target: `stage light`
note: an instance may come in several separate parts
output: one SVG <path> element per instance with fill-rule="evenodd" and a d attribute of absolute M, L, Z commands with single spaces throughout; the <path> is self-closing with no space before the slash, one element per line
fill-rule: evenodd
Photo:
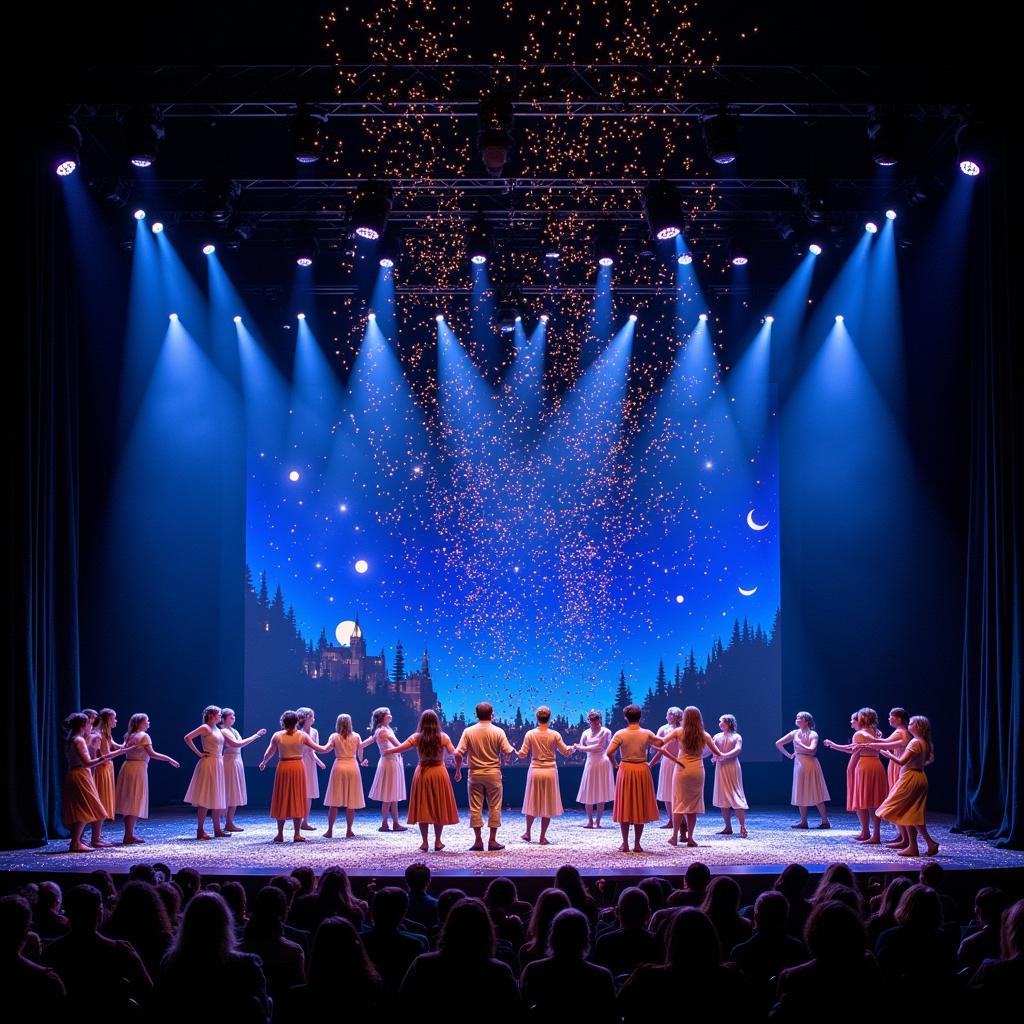
<path fill-rule="evenodd" d="M 369 180 L 361 184 L 355 192 L 352 203 L 352 223 L 356 235 L 371 240 L 378 240 L 384 233 L 393 203 L 393 189 L 389 183 Z"/>
<path fill-rule="evenodd" d="M 501 333 L 509 333 L 513 331 L 518 323 L 521 323 L 521 313 L 522 295 L 519 286 L 515 284 L 510 285 L 506 284 L 498 288 L 497 305 L 492 321 L 495 328 Z"/>
<path fill-rule="evenodd" d="M 442 323 L 444 320 L 444 315 L 440 313 L 438 313 L 435 318 L 437 322 L 438 323 Z"/>
<path fill-rule="evenodd" d="M 322 134 L 328 118 L 316 106 L 300 102 L 288 121 L 292 152 L 296 161 L 301 164 L 312 164 L 318 161 L 322 153 Z"/>
<path fill-rule="evenodd" d="M 475 265 L 486 265 L 491 252 L 490 237 L 482 214 L 478 213 L 470 223 L 467 241 L 467 253 L 471 262 Z"/>
<path fill-rule="evenodd" d="M 312 266 L 313 261 L 310 257 L 306 256 L 299 256 L 296 261 L 297 265 L 304 268 Z"/>
<path fill-rule="evenodd" d="M 981 146 L 977 130 L 970 123 L 964 123 L 957 130 L 955 138 L 958 152 L 958 162 L 960 170 L 964 175 L 972 177 L 980 175 L 983 164 Z"/>
<path fill-rule="evenodd" d="M 511 131 L 513 118 L 513 106 L 511 98 L 506 93 L 494 92 L 481 98 L 478 108 L 479 131 L 477 142 L 479 154 L 489 175 L 494 178 L 501 177 L 508 160 L 514 141 Z"/>
<path fill-rule="evenodd" d="M 871 107 L 868 114 L 867 131 L 872 157 L 876 165 L 883 167 L 895 166 L 899 162 L 903 149 L 903 127 L 901 119 L 894 113 Z"/>
<path fill-rule="evenodd" d="M 648 186 L 643 192 L 643 210 L 652 237 L 658 240 L 667 240 L 675 237 L 681 233 L 682 216 L 679 192 L 674 186 L 667 182 L 663 181 Z"/>
<path fill-rule="evenodd" d="M 385 233 L 381 239 L 378 248 L 378 256 L 379 266 L 386 268 L 390 268 L 394 267 L 397 261 L 399 253 L 399 239 L 392 230 Z"/>
<path fill-rule="evenodd" d="M 540 322 L 546 325 L 549 321 L 550 318 L 548 314 L 545 313 L 540 316 Z"/>
<path fill-rule="evenodd" d="M 146 215 L 146 211 L 142 209 L 138 209 L 134 211 L 134 218 L 138 221 L 145 219 Z"/>
<path fill-rule="evenodd" d="M 376 319 L 376 313 L 372 310 L 368 312 L 368 320 L 373 321 L 377 320 Z"/>
<path fill-rule="evenodd" d="M 55 169 L 57 175 L 62 177 L 71 175 L 77 168 L 77 161 L 69 158 L 58 162 Z"/>
<path fill-rule="evenodd" d="M 841 314 L 837 314 L 835 317 L 835 322 L 840 323 L 844 322 L 844 316 Z"/>
<path fill-rule="evenodd" d="M 897 211 L 893 209 L 888 209 L 885 213 L 886 218 L 891 221 L 894 221 L 897 217 Z"/>
<path fill-rule="evenodd" d="M 822 246 L 817 243 L 811 243 L 808 248 L 809 253 L 813 254 L 815 256 L 819 256 L 822 254 L 823 250 Z"/>
<path fill-rule="evenodd" d="M 981 172 L 981 168 L 979 164 L 971 160 L 967 159 L 960 161 L 959 166 L 962 173 L 967 176 L 978 176 Z"/>
<path fill-rule="evenodd" d="M 139 106 L 131 110 L 125 115 L 123 128 L 126 151 L 132 165 L 139 168 L 148 168 L 157 161 L 160 140 L 164 139 L 163 114 L 153 106 Z"/>
<path fill-rule="evenodd" d="M 179 320 L 179 315 L 175 312 L 169 313 L 169 320 L 176 322 Z"/>
<path fill-rule="evenodd" d="M 729 165 L 737 159 L 739 146 L 739 117 L 728 112 L 724 104 L 719 107 L 717 113 L 702 115 L 702 129 L 704 141 L 709 156 L 717 165 Z"/>
<path fill-rule="evenodd" d="M 693 257 L 689 252 L 685 252 L 680 254 L 677 258 L 677 262 L 682 265 L 691 265 L 693 261 Z"/>
<path fill-rule="evenodd" d="M 706 322 L 708 318 L 707 314 L 702 312 L 701 314 L 700 312 L 698 319 L 702 322 Z"/>
<path fill-rule="evenodd" d="M 306 314 L 303 312 L 299 312 L 297 315 L 297 319 L 303 322 L 306 318 Z"/>
<path fill-rule="evenodd" d="M 872 234 L 877 233 L 878 227 L 876 223 L 872 221 L 870 221 L 865 224 L 865 229 L 868 233 Z"/>
<path fill-rule="evenodd" d="M 638 321 L 638 315 L 635 313 L 631 313 L 629 316 L 629 320 L 634 323 Z"/>
<path fill-rule="evenodd" d="M 214 244 L 210 243 L 206 243 L 202 248 L 203 254 L 208 256 L 214 254 L 216 248 Z"/>
<path fill-rule="evenodd" d="M 238 182 L 233 180 L 223 173 L 216 173 L 207 178 L 206 185 L 206 200 L 207 210 L 211 218 L 217 223 L 225 223 L 230 220 L 234 212 L 234 205 L 241 193 L 241 187 Z"/>
<path fill-rule="evenodd" d="M 546 260 L 551 260 L 555 261 L 560 259 L 560 254 L 558 250 L 553 248 L 549 248 L 544 255 Z"/>
<path fill-rule="evenodd" d="M 159 221 L 154 221 L 151 227 L 151 231 L 155 234 L 159 234 L 164 231 L 164 227 L 163 223 Z"/>
<path fill-rule="evenodd" d="M 54 133 L 52 154 L 55 173 L 62 178 L 74 173 L 79 165 L 80 151 L 82 140 L 81 132 L 72 118 L 59 123 L 56 127 Z"/>
<path fill-rule="evenodd" d="M 593 241 L 594 255 L 598 264 L 603 267 L 608 267 L 614 264 L 620 234 L 618 225 L 608 221 L 602 221 L 597 224 Z"/>
<path fill-rule="evenodd" d="M 729 261 L 733 266 L 740 267 L 746 266 L 749 262 L 749 248 L 746 239 L 742 233 L 738 232 L 731 240 L 728 251 Z"/>
<path fill-rule="evenodd" d="M 731 262 L 733 266 L 741 267 L 747 265 L 749 261 L 748 257 L 741 255 L 736 255 L 732 257 Z"/>
<path fill-rule="evenodd" d="M 235 315 L 233 318 L 233 322 L 236 324 L 240 324 L 242 321 L 242 317 L 239 315 Z"/>
<path fill-rule="evenodd" d="M 819 224 L 824 221 L 826 214 L 826 184 L 820 180 L 807 180 L 800 189 L 801 206 L 805 217 L 810 223 Z"/>
<path fill-rule="evenodd" d="M 775 318 L 771 315 L 767 315 L 765 318 L 765 323 L 770 325 L 770 324 L 774 323 Z"/>

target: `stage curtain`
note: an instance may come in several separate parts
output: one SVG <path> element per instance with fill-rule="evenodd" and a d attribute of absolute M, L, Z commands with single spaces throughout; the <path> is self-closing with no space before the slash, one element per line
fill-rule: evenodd
<path fill-rule="evenodd" d="M 12 205 L 10 217 L 23 228 L 14 266 L 21 268 L 21 323 L 11 344 L 6 387 L 8 418 L 6 500 L 9 511 L 9 589 L 14 607 L 9 638 L 8 677 L 2 727 L 8 764 L 4 779 L 7 813 L 1 817 L 0 841 L 6 848 L 39 845 L 47 839 L 67 834 L 61 819 L 61 783 L 65 772 L 60 721 L 80 704 L 78 661 L 78 371 L 77 316 L 60 183 L 32 159 L 20 161 L 19 200 Z"/>
<path fill-rule="evenodd" d="M 1020 336 L 1014 325 L 1015 306 L 1010 291 L 1014 263 L 1009 243 L 1010 206 L 1015 203 L 1006 173 L 981 184 L 976 222 L 983 237 L 975 247 L 972 295 L 972 420 L 967 581 L 962 676 L 957 828 L 1007 847 L 1024 848 L 1024 779 L 1022 775 L 1022 736 L 1024 732 L 1024 703 L 1022 699 L 1022 646 L 1024 642 L 1024 608 L 1022 588 L 1024 573 L 1024 378 Z"/>

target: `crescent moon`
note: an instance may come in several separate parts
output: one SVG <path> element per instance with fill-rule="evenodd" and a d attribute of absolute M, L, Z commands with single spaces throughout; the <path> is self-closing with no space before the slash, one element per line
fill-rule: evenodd
<path fill-rule="evenodd" d="M 754 517 L 754 511 L 752 508 L 748 513 L 746 519 L 748 526 L 755 531 L 760 531 L 766 529 L 769 524 L 767 521 L 765 524 L 756 524 Z"/>
<path fill-rule="evenodd" d="M 758 587 L 754 586 L 753 588 L 748 590 L 741 587 L 737 588 L 740 594 L 746 597 L 751 596 L 756 593 Z"/>

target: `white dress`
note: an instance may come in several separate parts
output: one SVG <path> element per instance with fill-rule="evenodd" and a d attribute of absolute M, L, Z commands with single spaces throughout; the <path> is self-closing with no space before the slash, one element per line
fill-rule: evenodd
<path fill-rule="evenodd" d="M 328 807 L 342 807 L 352 809 L 362 809 L 365 805 L 361 776 L 357 759 L 357 753 L 361 740 L 359 734 L 351 733 L 345 738 L 334 732 L 329 741 L 333 746 L 335 757 L 323 804 Z"/>
<path fill-rule="evenodd" d="M 520 755 L 530 754 L 531 762 L 527 776 L 522 813 L 527 816 L 546 818 L 561 816 L 563 812 L 555 753 L 556 749 L 567 755 L 570 751 L 556 730 L 531 729 L 526 733 Z"/>
<path fill-rule="evenodd" d="M 748 810 L 749 806 L 744 793 L 741 767 L 738 757 L 716 762 L 713 795 L 713 803 L 715 807 Z M 737 733 L 729 733 L 719 732 L 713 739 L 723 754 L 733 750 L 742 737 Z"/>
<path fill-rule="evenodd" d="M 247 802 L 247 793 L 244 767 L 241 756 L 242 748 L 232 747 L 225 743 L 223 752 L 225 779 L 226 807 L 244 806 Z M 233 727 L 221 727 L 221 731 L 237 742 L 240 742 L 242 738 L 239 732 Z"/>
<path fill-rule="evenodd" d="M 215 726 L 201 736 L 202 747 L 205 754 L 197 762 L 191 781 L 185 796 L 185 802 L 194 806 L 217 810 L 227 808 L 223 751 L 224 739 L 219 729 Z"/>
<path fill-rule="evenodd" d="M 383 751 L 398 743 L 393 731 L 387 726 L 383 726 L 377 730 L 375 739 L 381 754 L 378 761 L 374 778 L 368 795 L 371 799 L 386 803 L 406 800 L 406 788 L 403 763 L 401 755 L 383 757 Z"/>
<path fill-rule="evenodd" d="M 317 753 L 310 747 L 304 744 L 302 748 L 303 766 L 305 772 L 307 800 L 318 798 L 320 794 L 317 764 L 315 760 Z M 310 727 L 308 734 L 311 740 L 316 743 L 320 743 L 318 731 L 315 727 Z"/>
<path fill-rule="evenodd" d="M 671 806 L 674 800 L 674 776 L 676 768 L 676 764 L 665 756 L 659 760 L 659 772 L 656 790 L 656 796 L 658 801 L 667 803 Z M 671 725 L 666 723 L 657 730 L 658 737 L 663 739 L 676 729 Z M 672 741 L 661 749 L 668 753 L 677 756 L 679 750 L 677 741 Z"/>
<path fill-rule="evenodd" d="M 576 801 L 586 805 L 599 804 L 614 801 L 615 782 L 613 765 L 605 753 L 612 736 L 611 731 L 603 725 L 596 735 L 589 728 L 583 732 L 578 745 L 586 751 L 587 756 Z"/>

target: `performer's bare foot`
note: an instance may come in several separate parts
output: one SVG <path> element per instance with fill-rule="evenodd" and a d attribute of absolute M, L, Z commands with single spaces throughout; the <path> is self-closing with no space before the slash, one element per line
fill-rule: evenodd
<path fill-rule="evenodd" d="M 489 841 L 487 847 L 488 851 L 499 851 L 505 849 L 505 845 L 495 842 L 497 841 Z"/>
<path fill-rule="evenodd" d="M 214 836 L 216 838 L 220 838 L 231 837 L 231 833 L 222 830 L 220 831 L 215 831 Z"/>
<path fill-rule="evenodd" d="M 671 829 L 673 826 L 671 821 L 670 821 L 658 826 L 662 829 Z"/>
<path fill-rule="evenodd" d="M 398 824 L 394 824 L 391 829 L 391 831 L 396 832 L 403 832 L 408 830 L 406 826 L 403 826 Z"/>
<path fill-rule="evenodd" d="M 808 829 L 808 824 L 806 821 L 802 821 L 789 826 L 793 829 Z"/>
<path fill-rule="evenodd" d="M 482 852 L 484 848 L 481 840 L 477 840 L 469 849 L 470 852 Z"/>
<path fill-rule="evenodd" d="M 914 846 L 910 846 L 898 852 L 897 856 L 912 857 L 920 857 L 920 852 L 916 845 Z"/>
<path fill-rule="evenodd" d="M 678 847 L 678 839 L 673 835 L 667 840 L 668 844 L 674 847 Z"/>
<path fill-rule="evenodd" d="M 419 847 L 420 851 L 427 852 L 429 848 L 428 844 L 425 840 Z"/>
<path fill-rule="evenodd" d="M 296 834 L 293 839 L 293 842 L 297 843 L 301 842 L 305 842 L 307 841 L 306 837 L 300 834 Z"/>
<path fill-rule="evenodd" d="M 854 840 L 861 843 L 866 842 L 870 839 L 870 834 L 866 834 L 862 833 L 854 837 L 853 836 Z"/>
<path fill-rule="evenodd" d="M 347 839 L 354 838 L 357 836 L 352 829 L 347 829 L 345 837 Z"/>
<path fill-rule="evenodd" d="M 831 829 L 830 821 L 826 820 L 818 824 L 819 825 L 815 827 L 818 829 Z"/>
<path fill-rule="evenodd" d="M 333 838 L 333 830 L 329 829 L 323 833 L 323 837 L 326 838 Z"/>
<path fill-rule="evenodd" d="M 520 838 L 527 843 L 531 843 L 531 837 L 530 833 L 524 833 Z"/>
<path fill-rule="evenodd" d="M 628 842 L 623 842 L 619 848 L 619 852 L 629 852 Z"/>
<path fill-rule="evenodd" d="M 894 849 L 903 849 L 906 845 L 906 841 L 901 839 L 897 839 L 892 841 L 891 841 L 884 844 L 886 847 Z"/>
<path fill-rule="evenodd" d="M 434 848 L 435 852 L 440 852 L 445 848 L 445 844 L 441 842 L 435 842 Z"/>
<path fill-rule="evenodd" d="M 203 831 L 202 832 L 198 832 L 196 838 L 199 840 L 212 840 L 213 837 Z"/>
<path fill-rule="evenodd" d="M 283 840 L 283 835 L 279 834 L 272 840 L 275 843 L 283 843 L 284 839 Z"/>
<path fill-rule="evenodd" d="M 645 852 L 639 844 L 635 844 L 633 848 L 633 853 L 641 853 Z"/>
<path fill-rule="evenodd" d="M 550 841 L 545 837 L 541 837 L 539 840 L 539 845 L 550 845 Z"/>
<path fill-rule="evenodd" d="M 392 831 L 386 823 L 385 823 L 378 828 L 378 832 L 387 832 Z"/>
<path fill-rule="evenodd" d="M 732 827 L 726 827 L 716 833 L 716 834 L 721 835 L 730 835 L 734 834 Z"/>
<path fill-rule="evenodd" d="M 692 838 L 688 838 L 686 844 L 689 847 L 697 847 L 698 843 Z"/>
<path fill-rule="evenodd" d="M 101 840 L 96 840 L 91 843 L 93 849 L 106 848 L 111 847 L 116 844 Z"/>
<path fill-rule="evenodd" d="M 128 836 L 124 838 L 122 845 L 140 844 L 145 842 L 142 838 L 135 836 Z"/>
<path fill-rule="evenodd" d="M 588 829 L 592 829 L 595 827 L 593 822 L 591 821 L 587 823 L 580 826 L 581 828 Z"/>
<path fill-rule="evenodd" d="M 240 832 L 244 831 L 244 827 L 238 826 L 234 824 L 229 826 L 225 826 L 225 831 L 232 832 Z"/>
<path fill-rule="evenodd" d="M 871 838 L 864 841 L 863 845 L 881 845 L 880 839 L 876 838 Z"/>
<path fill-rule="evenodd" d="M 302 830 L 309 831 L 315 831 L 316 827 L 309 823 L 305 823 L 300 826 Z"/>
<path fill-rule="evenodd" d="M 748 838 L 748 833 L 745 826 L 741 828 L 739 834 L 741 838 Z"/>
<path fill-rule="evenodd" d="M 933 842 L 931 845 L 929 845 L 926 851 L 926 857 L 933 857 L 937 855 L 939 851 L 939 844 Z"/>
<path fill-rule="evenodd" d="M 94 848 L 84 843 L 74 844 L 73 843 L 69 845 L 69 852 L 76 853 L 92 852 Z"/>

